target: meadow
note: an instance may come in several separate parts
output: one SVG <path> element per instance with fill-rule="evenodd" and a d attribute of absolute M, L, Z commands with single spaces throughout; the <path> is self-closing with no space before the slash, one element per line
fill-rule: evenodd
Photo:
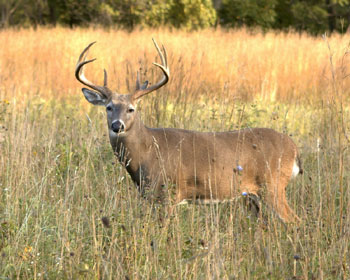
<path fill-rule="evenodd" d="M 333 35 L 329 37 L 312 37 L 306 34 L 250 31 L 246 30 L 206 30 L 195 32 L 168 30 L 137 30 L 130 33 L 118 30 L 88 29 L 66 29 L 57 27 L 53 29 L 0 30 L 0 279 L 350 279 L 350 80 L 349 35 Z M 88 55 L 99 59 L 87 67 L 86 76 L 96 83 L 102 84 L 104 68 L 108 71 L 110 87 L 121 93 L 131 92 L 135 86 L 136 71 L 141 69 L 142 79 L 155 82 L 161 73 L 152 64 L 157 55 L 151 37 L 164 44 L 168 52 L 171 75 L 170 82 L 160 90 L 143 98 L 139 108 L 144 123 L 151 127 L 173 127 L 209 131 L 225 131 L 248 127 L 269 127 L 291 135 L 300 150 L 304 173 L 290 183 L 288 189 L 288 202 L 302 220 L 300 224 L 285 225 L 266 206 L 262 209 L 265 221 L 259 220 L 247 210 L 245 197 L 223 204 L 178 206 L 173 215 L 168 215 L 166 207 L 151 203 L 141 198 L 127 173 L 119 164 L 113 154 L 109 142 L 104 108 L 95 108 L 86 101 L 74 76 L 75 65 L 80 53 L 89 42 L 98 41 Z"/>

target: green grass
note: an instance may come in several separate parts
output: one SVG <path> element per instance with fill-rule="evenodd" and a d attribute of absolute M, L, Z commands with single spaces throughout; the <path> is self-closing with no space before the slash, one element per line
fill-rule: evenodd
<path fill-rule="evenodd" d="M 86 106 L 83 96 L 46 100 L 33 96 L 20 105 L 15 99 L 0 103 L 0 121 L 4 126 L 0 132 L 4 137 L 0 144 L 0 279 L 348 279 L 350 260 L 349 242 L 350 226 L 350 177 L 349 132 L 350 114 L 347 105 L 340 112 L 340 102 L 325 104 L 292 103 L 288 104 L 258 100 L 251 102 L 239 102 L 232 97 L 222 102 L 204 96 L 200 99 L 187 99 L 186 95 L 174 100 L 159 92 L 144 99 L 141 105 L 143 121 L 150 126 L 165 126 L 201 130 L 229 130 L 245 127 L 267 126 L 290 134 L 300 149 L 304 172 L 288 186 L 288 202 L 302 219 L 302 224 L 285 226 L 269 209 L 262 209 L 268 224 L 256 220 L 247 209 L 243 198 L 228 204 L 204 206 L 194 205 L 177 207 L 174 216 L 169 216 L 165 206 L 153 205 L 141 198 L 125 170 L 117 163 L 109 144 L 104 109 Z"/>

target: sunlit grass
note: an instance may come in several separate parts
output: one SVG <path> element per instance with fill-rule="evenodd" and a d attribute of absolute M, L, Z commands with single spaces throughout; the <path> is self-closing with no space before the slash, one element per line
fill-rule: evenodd
<path fill-rule="evenodd" d="M 328 48 L 323 39 L 303 34 L 258 33 L 252 34 L 245 30 L 231 31 L 218 30 L 214 31 L 207 30 L 194 33 L 186 33 L 182 31 L 152 30 L 142 30 L 129 33 L 123 31 L 86 29 L 72 30 L 58 28 L 54 29 L 22 30 L 0 30 L 0 38 L 2 45 L 0 52 L 1 72 L 0 81 L 1 95 L 18 96 L 39 94 L 43 97 L 75 95 L 80 86 L 75 79 L 73 73 L 78 56 L 84 47 L 90 42 L 98 41 L 91 51 L 90 58 L 96 57 L 99 59 L 88 67 L 88 77 L 97 82 L 101 82 L 104 68 L 108 71 L 111 87 L 122 92 L 128 92 L 127 79 L 131 90 L 134 86 L 134 77 L 138 68 L 142 67 L 146 79 L 150 79 L 151 63 L 157 56 L 151 40 L 152 37 L 166 46 L 170 58 L 171 80 L 167 89 L 174 98 L 180 93 L 193 96 L 205 95 L 214 98 L 219 92 L 229 96 L 233 95 L 239 98 L 250 99 L 257 96 L 274 100 L 309 99 L 323 97 L 328 94 L 329 81 L 331 79 Z M 346 52 L 350 37 L 335 35 L 328 39 L 332 48 L 335 73 L 339 79 L 347 75 L 348 59 Z M 343 87 L 348 94 L 349 79 L 345 79 Z"/>
<path fill-rule="evenodd" d="M 350 123 L 347 48 L 350 36 L 328 38 L 331 54 L 324 39 L 295 34 L 251 34 L 245 30 L 226 32 L 221 30 L 192 33 L 164 30 L 143 30 L 131 32 L 86 29 L 70 30 L 57 28 L 32 30 L 0 30 L 0 192 L 0 279 L 281 279 L 349 279 L 350 188 L 349 151 Z M 111 88 L 126 92 L 133 89 L 136 72 L 141 63 L 144 78 L 154 82 L 159 75 L 150 64 L 157 56 L 150 37 L 166 45 L 170 58 L 171 82 L 159 91 L 143 98 L 140 107 L 143 120 L 149 126 L 164 126 L 209 131 L 232 130 L 244 127 L 269 127 L 291 135 L 301 151 L 304 173 L 288 186 L 288 201 L 303 221 L 299 226 L 282 224 L 269 209 L 262 209 L 268 224 L 256 220 L 246 208 L 244 197 L 231 204 L 206 206 L 190 205 L 177 208 L 174 216 L 169 217 L 167 207 L 151 204 L 140 197 L 130 179 L 113 155 L 108 141 L 104 109 L 92 107 L 83 97 L 74 76 L 74 68 L 79 54 L 89 42 L 98 41 L 91 51 L 90 57 L 99 59 L 88 67 L 86 75 L 93 81 L 102 82 L 104 67 L 108 71 Z"/>

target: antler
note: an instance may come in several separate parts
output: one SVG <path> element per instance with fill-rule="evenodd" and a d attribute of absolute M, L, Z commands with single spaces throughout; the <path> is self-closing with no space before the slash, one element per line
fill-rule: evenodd
<path fill-rule="evenodd" d="M 87 79 L 84 74 L 84 66 L 87 64 L 96 60 L 96 57 L 95 59 L 87 60 L 86 62 L 86 59 L 89 49 L 92 45 L 96 43 L 97 42 L 92 42 L 85 48 L 79 57 L 78 61 L 76 65 L 75 75 L 78 81 L 79 81 L 83 84 L 95 90 L 102 95 L 107 98 L 111 95 L 111 91 L 107 88 L 107 73 L 105 69 L 104 70 L 104 84 L 103 86 L 99 86 L 94 84 Z"/>
<path fill-rule="evenodd" d="M 153 62 L 153 64 L 160 68 L 164 74 L 161 80 L 157 83 L 153 85 L 148 88 L 147 87 L 148 82 L 141 86 L 140 84 L 139 77 L 139 73 L 137 73 L 136 87 L 136 91 L 133 95 L 133 99 L 138 99 L 143 96 L 153 91 L 158 89 L 163 86 L 168 82 L 170 74 L 170 71 L 168 67 L 167 58 L 167 54 L 166 50 L 162 44 L 162 47 L 163 53 L 160 49 L 158 45 L 154 39 L 152 38 L 154 44 L 158 52 L 162 64 L 160 64 Z"/>

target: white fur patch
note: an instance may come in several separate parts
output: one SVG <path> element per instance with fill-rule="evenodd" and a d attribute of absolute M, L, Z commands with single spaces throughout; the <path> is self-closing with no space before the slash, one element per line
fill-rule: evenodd
<path fill-rule="evenodd" d="M 292 171 L 292 177 L 295 177 L 299 174 L 300 170 L 299 166 L 298 166 L 296 161 L 294 161 L 294 163 Z"/>
<path fill-rule="evenodd" d="M 113 131 L 114 130 L 109 129 L 109 136 L 112 140 L 113 139 L 118 137 L 118 134 Z"/>
<path fill-rule="evenodd" d="M 127 132 L 122 131 L 124 132 L 115 133 L 113 130 L 109 129 L 109 137 L 112 139 L 119 137 L 124 134 Z"/>
<path fill-rule="evenodd" d="M 125 129 L 125 124 L 123 120 L 119 119 L 118 121 L 124 126 Z"/>

